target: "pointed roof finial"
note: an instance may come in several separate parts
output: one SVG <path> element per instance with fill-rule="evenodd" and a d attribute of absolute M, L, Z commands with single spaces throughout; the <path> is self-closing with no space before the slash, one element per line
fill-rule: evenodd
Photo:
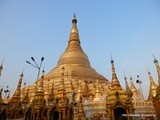
<path fill-rule="evenodd" d="M 158 61 L 153 54 L 154 59 L 154 63 L 155 63 L 158 75 L 158 82 L 160 85 L 160 67 L 158 63 Z"/>
<path fill-rule="evenodd" d="M 147 66 L 148 75 L 149 73 L 150 75 L 150 72 Z"/>
<path fill-rule="evenodd" d="M 74 17 L 76 20 L 76 16 L 74 11 Z"/>
<path fill-rule="evenodd" d="M 126 74 L 125 76 L 125 71 L 123 71 L 124 77 L 125 82 L 127 79 Z"/>
<path fill-rule="evenodd" d="M 126 86 L 126 90 L 128 91 L 129 90 L 129 86 L 127 80 L 127 78 L 125 74 L 125 70 L 124 73 L 124 78 Z"/>
<path fill-rule="evenodd" d="M 77 21 L 75 13 L 74 12 L 74 17 L 72 21 L 72 23 L 77 23 Z"/>
<path fill-rule="evenodd" d="M 150 86 L 152 89 L 156 89 L 157 87 L 150 72 L 148 70 L 148 74 L 150 82 Z"/>
<path fill-rule="evenodd" d="M 137 89 L 134 84 L 131 76 L 130 77 L 130 88 L 132 92 L 137 92 Z"/>
<path fill-rule="evenodd" d="M 111 58 L 111 62 L 113 65 L 114 61 L 112 57 L 112 54 L 110 54 Z"/>
<path fill-rule="evenodd" d="M 119 89 L 120 88 L 121 90 L 121 86 L 117 77 L 115 70 L 114 63 L 113 59 L 111 59 L 112 71 L 112 77 L 111 86 L 115 89 Z"/>
<path fill-rule="evenodd" d="M 124 74 L 124 78 L 126 87 L 126 91 L 128 94 L 129 100 L 131 97 L 132 95 L 133 97 L 133 94 L 130 88 L 129 89 L 129 85 L 127 81 L 127 77 L 125 75 L 125 71 Z"/>
<path fill-rule="evenodd" d="M 23 76 L 24 69 L 23 69 L 21 74 L 20 75 L 21 79 L 22 79 L 24 75 Z"/>
<path fill-rule="evenodd" d="M 18 84 L 13 96 L 15 96 L 20 97 L 21 91 L 21 87 L 23 76 L 23 71 L 20 76 L 20 78 L 18 82 Z"/>
<path fill-rule="evenodd" d="M 157 87 L 150 72 L 148 70 L 148 75 L 150 82 L 150 88 L 148 98 L 148 100 L 152 100 L 152 98 L 156 96 L 156 93 Z"/>
<path fill-rule="evenodd" d="M 158 63 L 158 61 L 155 57 L 154 54 L 152 55 L 154 59 L 154 63 Z"/>
<path fill-rule="evenodd" d="M 77 40 L 76 41 L 80 42 L 79 39 L 79 34 L 78 29 L 76 25 L 77 21 L 75 14 L 74 15 L 74 16 L 72 20 L 72 26 L 70 34 L 70 37 L 69 42 L 71 40 L 73 35 L 71 34 L 74 33 L 76 34 L 76 36 L 74 36 Z"/>

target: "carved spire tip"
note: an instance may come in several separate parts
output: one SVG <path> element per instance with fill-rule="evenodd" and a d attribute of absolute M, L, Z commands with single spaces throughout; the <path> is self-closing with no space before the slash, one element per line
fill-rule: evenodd
<path fill-rule="evenodd" d="M 74 12 L 74 16 L 72 22 L 73 23 L 77 23 L 77 21 L 75 13 Z"/>
<path fill-rule="evenodd" d="M 154 63 L 158 63 L 158 61 L 155 57 L 154 54 L 152 55 L 154 59 Z"/>
<path fill-rule="evenodd" d="M 112 59 L 112 54 L 110 54 L 111 58 L 111 64 L 115 63 L 114 62 L 113 57 Z"/>

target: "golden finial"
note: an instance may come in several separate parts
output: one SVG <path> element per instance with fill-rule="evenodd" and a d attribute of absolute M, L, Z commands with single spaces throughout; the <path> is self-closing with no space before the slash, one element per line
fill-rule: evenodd
<path fill-rule="evenodd" d="M 154 62 L 156 66 L 158 77 L 158 82 L 160 86 L 160 67 L 158 63 L 158 61 L 153 54 L 154 60 Z"/>
<path fill-rule="evenodd" d="M 117 77 L 115 73 L 114 61 L 111 56 L 111 60 L 112 70 L 112 77 L 114 77 L 118 78 Z M 114 75 L 115 76 L 113 76 L 113 75 Z"/>
<path fill-rule="evenodd" d="M 133 95 L 133 93 L 130 89 L 127 81 L 127 78 L 124 71 L 124 78 L 126 86 L 126 91 L 128 95 L 129 101 Z"/>
<path fill-rule="evenodd" d="M 78 40 L 79 41 L 78 29 L 76 25 L 77 21 L 75 13 L 74 16 L 72 20 L 72 26 L 70 34 L 70 38 L 71 36 L 70 41 L 71 39 L 73 37 L 71 37 L 72 35 L 71 34 L 73 33 L 77 34 L 76 39 L 77 39 L 76 42 Z M 74 37 L 76 36 L 74 35 L 73 35 Z"/>
<path fill-rule="evenodd" d="M 148 70 L 148 74 L 150 82 L 150 91 L 152 96 L 155 96 L 156 94 L 157 87 L 150 72 Z"/>
<path fill-rule="evenodd" d="M 74 17 L 72 21 L 72 23 L 77 23 L 77 21 L 75 13 L 74 12 Z"/>
<path fill-rule="evenodd" d="M 121 86 L 118 79 L 115 71 L 114 62 L 112 58 L 111 58 L 112 72 L 112 79 L 111 84 L 112 88 L 117 89 L 117 88 L 121 88 Z"/>
<path fill-rule="evenodd" d="M 20 79 L 19 79 L 17 87 L 15 93 L 14 91 L 14 96 L 17 96 L 19 99 L 21 92 L 21 87 L 23 76 L 23 70 L 22 73 L 20 75 Z"/>
<path fill-rule="evenodd" d="M 113 64 L 114 63 L 111 52 L 110 54 L 111 58 L 111 63 Z"/>
<path fill-rule="evenodd" d="M 138 92 L 137 89 L 134 84 L 131 76 L 130 77 L 130 88 L 132 92 Z"/>
<path fill-rule="evenodd" d="M 127 80 L 127 78 L 124 71 L 124 78 L 126 86 L 126 91 L 130 92 L 129 91 L 129 86 Z"/>
<path fill-rule="evenodd" d="M 153 53 L 152 55 L 154 59 L 154 63 L 158 63 L 158 61 L 155 57 Z"/>

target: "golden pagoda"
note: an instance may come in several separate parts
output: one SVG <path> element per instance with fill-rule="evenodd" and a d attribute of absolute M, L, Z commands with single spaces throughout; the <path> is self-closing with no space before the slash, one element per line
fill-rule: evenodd
<path fill-rule="evenodd" d="M 112 75 L 111 88 L 109 94 L 108 92 L 108 96 L 106 104 L 107 114 L 108 118 L 110 118 L 112 120 L 119 120 L 117 119 L 124 120 L 132 120 L 132 117 L 128 115 L 130 115 L 134 113 L 134 109 L 132 101 L 130 98 L 132 96 L 130 90 L 125 89 L 127 90 L 122 89 L 122 88 L 117 77 L 115 70 L 114 63 L 113 59 L 111 60 L 112 70 Z M 127 88 L 129 88 L 129 87 L 126 83 Z"/>
<path fill-rule="evenodd" d="M 122 87 L 118 79 L 115 68 L 113 59 L 111 59 L 112 78 L 111 82 L 103 76 L 97 72 L 94 68 L 91 67 L 89 60 L 87 56 L 81 47 L 81 43 L 77 26 L 77 20 L 75 14 L 72 21 L 72 25 L 69 37 L 68 44 L 64 52 L 61 54 L 56 66 L 48 73 L 46 75 L 42 70 L 42 75 L 40 79 L 37 79 L 33 85 L 29 86 L 24 86 L 24 88 L 21 88 L 23 74 L 21 74 L 17 87 L 12 98 L 6 100 L 9 101 L 5 103 L 2 97 L 2 91 L 0 91 L 0 120 L 6 120 L 6 118 L 10 120 L 15 120 L 13 119 L 22 120 L 101 120 L 132 120 L 134 116 L 132 116 L 139 107 L 139 102 L 144 103 L 139 99 L 142 98 L 134 84 L 131 77 L 130 88 L 127 82 L 127 78 L 125 76 L 126 90 Z M 156 87 L 149 73 L 151 88 L 150 96 L 157 97 L 157 91 L 155 95 Z"/>

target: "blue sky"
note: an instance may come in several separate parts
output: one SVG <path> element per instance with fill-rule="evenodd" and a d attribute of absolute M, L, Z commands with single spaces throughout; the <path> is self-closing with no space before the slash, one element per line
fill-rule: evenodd
<path fill-rule="evenodd" d="M 32 84 L 35 80 L 37 75 L 37 70 L 24 61 L 29 60 L 31 56 L 35 57 L 36 61 L 40 63 L 40 59 L 43 55 L 45 58 L 43 66 L 47 74 L 56 65 L 61 53 L 66 49 L 70 31 L 72 25 L 71 21 L 75 12 L 78 21 L 77 25 L 79 30 L 81 45 L 83 49 L 88 56 L 92 66 L 98 72 L 105 76 L 107 79 L 111 80 L 111 73 L 110 54 L 112 54 L 115 64 L 117 75 L 122 85 L 124 86 L 124 70 L 127 77 L 132 76 L 135 83 L 136 80 L 136 76 L 139 75 L 142 82 L 142 89 L 146 97 L 148 93 L 149 83 L 147 71 L 149 70 L 153 76 L 156 83 L 157 83 L 157 75 L 153 60 L 152 54 L 154 54 L 159 61 L 160 59 L 160 0 L 108 0 L 95 1 L 91 0 L 85 1 L 68 1 L 56 0 L 58 1 L 50 0 L 21 0 L 23 1 L 15 0 L 0 0 L 0 62 L 5 58 L 3 73 L 0 80 L 0 85 L 9 85 L 11 90 L 14 90 L 18 81 L 20 74 L 24 68 L 24 79 L 28 84 Z M 140 87 L 136 85 L 138 89 Z"/>

